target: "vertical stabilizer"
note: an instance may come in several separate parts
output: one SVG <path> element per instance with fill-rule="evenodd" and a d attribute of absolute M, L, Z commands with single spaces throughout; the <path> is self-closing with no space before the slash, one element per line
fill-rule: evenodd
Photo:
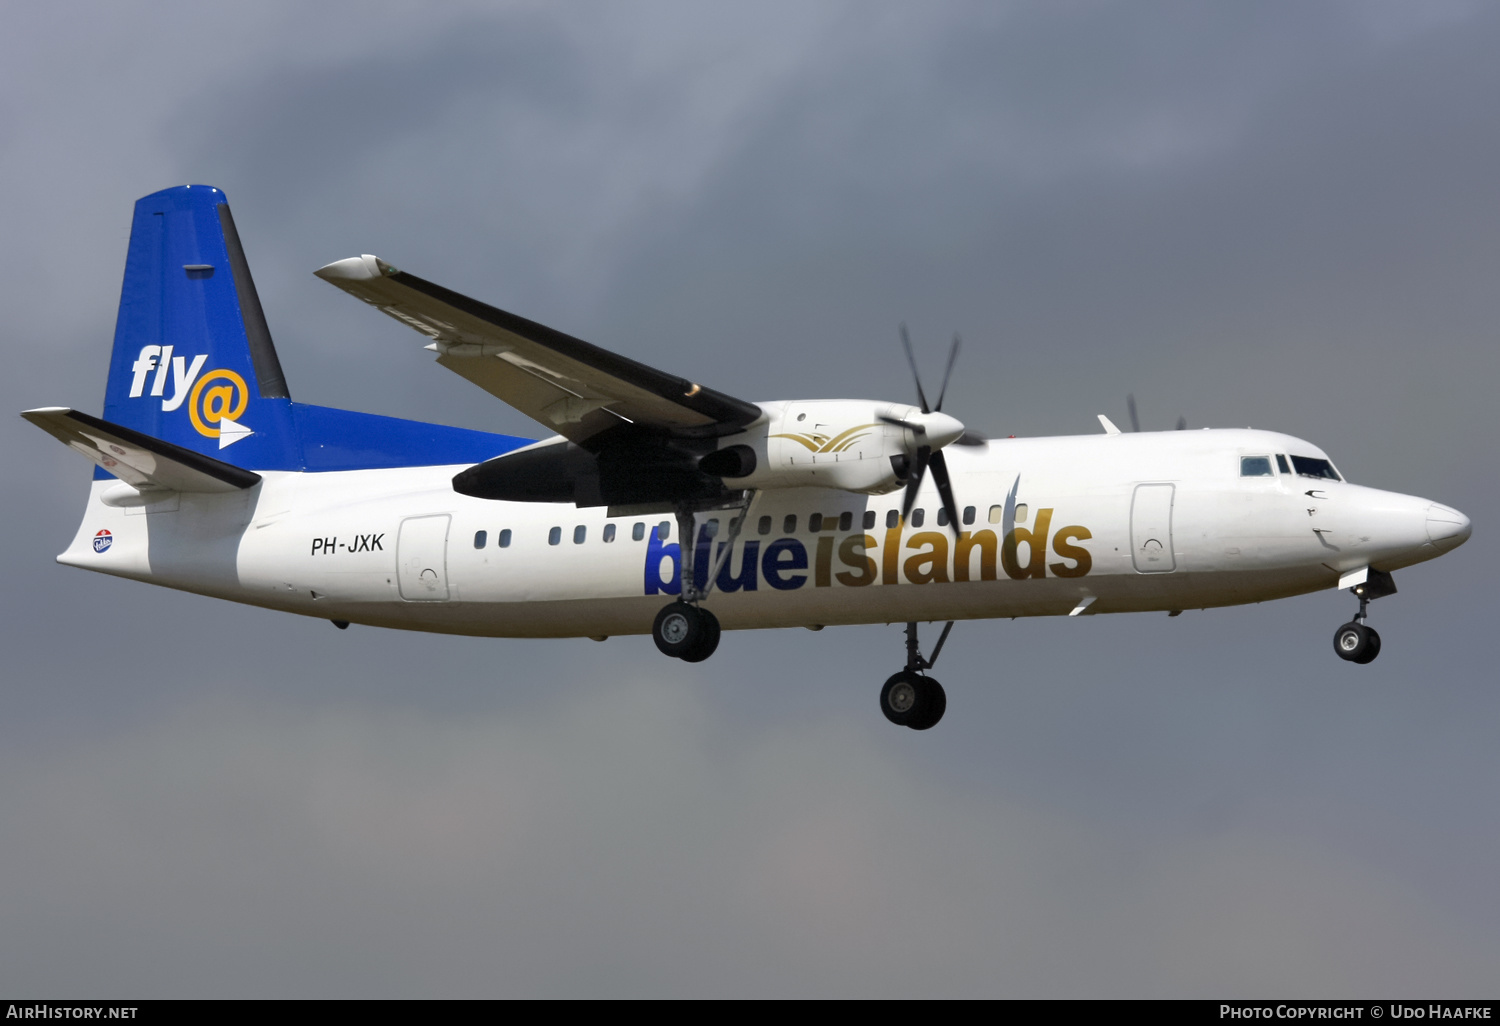
<path fill-rule="evenodd" d="M 212 187 L 193 185 L 166 189 L 136 202 L 104 408 L 104 419 L 248 469 L 300 469 L 302 458 L 287 387 L 224 193 Z"/>

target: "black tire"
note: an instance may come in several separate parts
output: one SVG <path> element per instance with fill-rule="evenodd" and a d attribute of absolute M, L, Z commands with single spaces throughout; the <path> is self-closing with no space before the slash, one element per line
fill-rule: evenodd
<path fill-rule="evenodd" d="M 700 610 L 683 602 L 679 601 L 663 607 L 656 616 L 651 633 L 656 645 L 663 654 L 675 658 L 683 658 L 685 654 L 693 651 L 701 642 L 704 631 L 704 621 Z"/>
<path fill-rule="evenodd" d="M 1366 651 L 1353 661 L 1359 664 L 1367 664 L 1373 661 L 1379 655 L 1381 647 L 1380 635 L 1373 628 L 1365 628 L 1368 632 L 1368 641 Z"/>
<path fill-rule="evenodd" d="M 926 679 L 913 671 L 903 670 L 890 677 L 883 686 L 880 695 L 881 711 L 889 721 L 899 726 L 910 726 L 921 721 L 925 714 L 926 699 L 928 692 L 924 685 Z"/>
<path fill-rule="evenodd" d="M 708 609 L 696 608 L 700 621 L 700 632 L 697 641 L 691 649 L 680 656 L 683 661 L 693 663 L 704 661 L 714 654 L 718 646 L 721 635 L 721 628 L 716 616 Z"/>
<path fill-rule="evenodd" d="M 923 676 L 921 688 L 924 693 L 921 700 L 922 715 L 917 721 L 907 724 L 912 730 L 927 730 L 936 725 L 942 718 L 946 709 L 946 694 L 940 683 L 934 679 Z"/>
<path fill-rule="evenodd" d="M 1364 658 L 1372 647 L 1371 636 L 1375 634 L 1371 629 L 1360 623 L 1350 622 L 1341 626 L 1336 632 L 1333 644 L 1336 653 L 1344 660 L 1359 663 L 1374 659 L 1373 655 Z M 1372 645 L 1378 653 L 1379 643 L 1377 639 Z"/>

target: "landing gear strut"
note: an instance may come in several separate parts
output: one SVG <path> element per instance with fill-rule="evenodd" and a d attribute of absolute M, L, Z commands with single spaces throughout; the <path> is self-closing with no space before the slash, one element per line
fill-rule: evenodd
<path fill-rule="evenodd" d="M 1368 604 L 1371 600 L 1396 592 L 1391 574 L 1372 569 L 1368 573 L 1368 579 L 1348 589 L 1359 599 L 1359 609 L 1353 620 L 1339 627 L 1333 641 L 1335 651 L 1340 658 L 1358 664 L 1369 664 L 1379 655 L 1381 648 L 1381 636 L 1366 623 Z"/>
<path fill-rule="evenodd" d="M 934 665 L 953 626 L 953 621 L 948 621 L 930 658 L 924 657 L 920 654 L 916 622 L 906 623 L 907 664 L 905 668 L 888 679 L 882 688 L 880 698 L 881 712 L 893 723 L 916 730 L 930 729 L 940 721 L 946 709 L 946 695 L 940 683 L 922 672 Z"/>
<path fill-rule="evenodd" d="M 718 546 L 718 557 L 711 560 L 709 573 L 704 588 L 698 588 L 695 561 L 697 542 L 697 507 L 688 503 L 679 503 L 674 510 L 678 526 L 681 598 L 661 609 L 655 619 L 652 630 L 653 640 L 662 654 L 688 662 L 699 662 L 711 657 L 718 645 L 722 631 L 717 617 L 699 604 L 707 597 L 724 562 L 732 551 L 736 539 L 748 516 L 757 494 L 754 490 L 745 492 L 731 519 L 726 542 Z"/>

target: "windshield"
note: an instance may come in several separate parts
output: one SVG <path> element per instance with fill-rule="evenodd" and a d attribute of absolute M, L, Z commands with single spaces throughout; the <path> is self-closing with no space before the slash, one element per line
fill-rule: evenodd
<path fill-rule="evenodd" d="M 1325 459 L 1292 455 L 1291 461 L 1298 475 L 1307 477 L 1340 481 L 1340 477 L 1329 461 Z"/>

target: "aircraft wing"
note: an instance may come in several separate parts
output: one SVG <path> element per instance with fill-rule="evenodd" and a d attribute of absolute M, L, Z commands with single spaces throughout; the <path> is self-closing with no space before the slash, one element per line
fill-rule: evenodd
<path fill-rule="evenodd" d="M 621 425 L 633 424 L 674 435 L 716 436 L 735 432 L 762 415 L 758 406 L 645 365 L 400 271 L 374 256 L 366 255 L 330 263 L 315 274 L 431 338 L 440 363 L 571 441 L 589 448 L 589 440 Z"/>
<path fill-rule="evenodd" d="M 160 489 L 187 492 L 229 492 L 250 488 L 262 479 L 260 475 L 120 425 L 114 424 L 69 408 L 44 408 L 22 412 L 23 417 L 90 459 L 119 479 L 139 489 Z"/>

